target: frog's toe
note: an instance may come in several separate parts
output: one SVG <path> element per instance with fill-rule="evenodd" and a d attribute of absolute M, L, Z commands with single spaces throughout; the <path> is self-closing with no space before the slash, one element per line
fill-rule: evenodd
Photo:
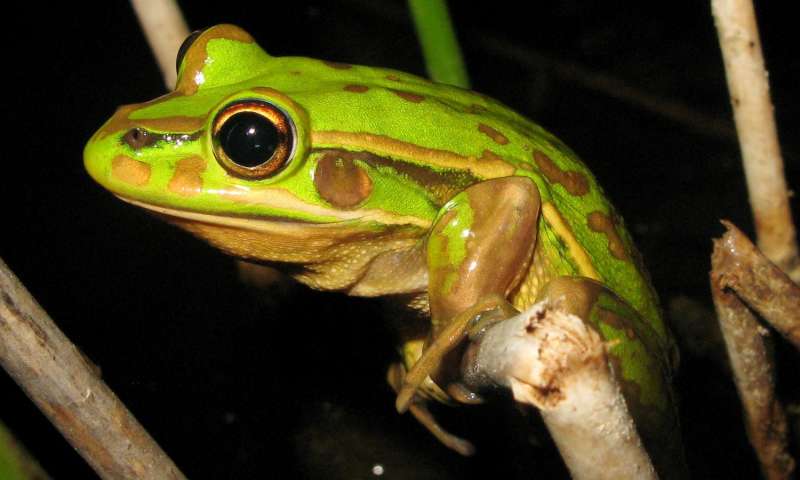
<path fill-rule="evenodd" d="M 455 401 L 462 404 L 475 405 L 484 403 L 484 398 L 471 390 L 461 383 L 451 383 L 446 387 L 447 394 Z"/>

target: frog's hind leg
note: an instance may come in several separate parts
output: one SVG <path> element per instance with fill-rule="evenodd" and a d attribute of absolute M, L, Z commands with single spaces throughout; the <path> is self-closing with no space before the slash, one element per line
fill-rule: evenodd
<path fill-rule="evenodd" d="M 434 378 L 458 401 L 470 403 L 475 399 L 465 388 L 458 388 L 454 364 L 459 360 L 452 355 L 476 324 L 485 324 L 487 318 L 498 319 L 506 318 L 515 312 L 507 300 L 507 296 L 527 271 L 537 237 L 537 220 L 541 203 L 538 190 L 532 180 L 525 177 L 504 177 L 475 184 L 457 195 L 445 205 L 437 218 L 427 241 L 428 289 L 432 326 L 432 341 L 427 344 L 421 357 L 407 373 L 398 392 L 397 408 L 401 413 L 410 407 L 415 393 L 428 378 Z"/>
<path fill-rule="evenodd" d="M 563 311 L 576 316 L 593 327 L 606 341 L 610 364 L 644 444 L 662 478 L 686 478 L 679 424 L 671 386 L 670 356 L 673 352 L 671 343 L 658 335 L 648 322 L 625 301 L 601 283 L 585 277 L 561 276 L 549 281 L 537 295 L 537 302 L 547 301 Z"/>

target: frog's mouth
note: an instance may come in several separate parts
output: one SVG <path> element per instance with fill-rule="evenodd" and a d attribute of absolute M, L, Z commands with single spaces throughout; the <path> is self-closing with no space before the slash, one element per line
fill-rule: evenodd
<path fill-rule="evenodd" d="M 204 213 L 161 206 L 139 201 L 120 195 L 115 195 L 125 202 L 144 209 L 172 223 L 192 223 L 212 225 L 234 229 L 267 232 L 277 228 L 286 229 L 294 226 L 313 227 L 322 227 L 352 222 L 352 220 L 344 220 L 322 223 L 301 219 L 272 216 L 221 215 L 210 213 Z"/>
<path fill-rule="evenodd" d="M 317 232 L 342 229 L 353 230 L 373 229 L 375 225 L 397 226 L 428 227 L 420 224 L 419 219 L 411 217 L 388 217 L 383 211 L 374 216 L 368 211 L 360 215 L 349 215 L 345 217 L 332 217 L 323 221 L 316 221 L 299 218 L 282 217 L 266 215 L 224 214 L 205 213 L 162 206 L 132 199 L 122 195 L 114 194 L 120 199 L 127 203 L 137 206 L 157 215 L 170 222 L 186 228 L 186 224 L 200 224 L 236 230 L 242 230 L 265 233 L 296 234 L 313 230 Z"/>
<path fill-rule="evenodd" d="M 277 211 L 296 212 L 301 215 L 284 215 L 254 214 L 231 212 L 218 213 L 197 211 L 161 205 L 157 203 L 140 201 L 119 193 L 112 192 L 121 200 L 159 215 L 170 221 L 175 220 L 182 222 L 200 223 L 243 230 L 264 231 L 268 232 L 277 229 L 301 228 L 305 229 L 348 228 L 365 227 L 369 225 L 400 226 L 428 228 L 430 221 L 413 216 L 395 214 L 379 209 L 362 209 L 340 210 L 322 206 L 309 206 L 292 198 L 275 203 Z M 262 199 L 250 197 L 245 199 L 235 198 L 239 202 L 267 205 Z"/>

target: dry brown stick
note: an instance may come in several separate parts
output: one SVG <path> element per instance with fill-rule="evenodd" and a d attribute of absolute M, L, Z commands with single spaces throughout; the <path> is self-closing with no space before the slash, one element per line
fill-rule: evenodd
<path fill-rule="evenodd" d="M 795 231 L 789 205 L 789 195 L 783 170 L 783 165 L 770 95 L 767 74 L 764 63 L 754 9 L 751 0 L 712 0 L 711 4 L 723 57 L 730 96 L 739 140 L 759 246 L 768 258 L 791 276 L 796 282 L 800 281 L 800 261 Z"/>
<path fill-rule="evenodd" d="M 466 357 L 465 381 L 472 386 L 499 385 L 510 387 L 516 401 L 539 408 L 573 479 L 617 479 L 621 478 L 652 479 L 657 478 L 652 462 L 644 448 L 619 386 L 610 368 L 605 344 L 599 334 L 578 317 L 562 311 L 558 307 L 542 302 L 529 310 L 489 328 L 479 341 L 471 346 Z"/>
<path fill-rule="evenodd" d="M 69 341 L 8 268 L 0 259 L 0 364 L 100 476 L 105 479 L 184 479 L 183 475 L 109 388 L 96 374 L 76 347 Z"/>
<path fill-rule="evenodd" d="M 742 262 L 735 249 L 739 243 L 733 237 L 741 234 L 732 225 L 726 224 L 730 229 L 721 240 L 715 241 L 712 257 L 711 289 L 737 388 L 745 412 L 748 435 L 760 462 L 765 477 L 771 480 L 789 479 L 794 467 L 794 460 L 788 452 L 786 416 L 780 403 L 776 397 L 774 381 L 774 364 L 767 347 L 769 331 L 762 327 L 750 311 L 729 287 L 728 279 L 737 278 L 735 271 L 745 272 L 750 269 L 749 265 Z"/>
<path fill-rule="evenodd" d="M 795 347 L 800 351 L 800 288 L 782 271 L 769 261 L 737 227 L 728 221 L 722 221 L 727 230 L 720 240 L 715 243 L 716 261 L 712 256 L 712 261 L 722 287 L 733 289 L 739 297 L 743 300 Z"/>
<path fill-rule="evenodd" d="M 188 35 L 189 30 L 181 11 L 175 0 L 130 0 L 152 51 L 156 59 L 168 90 L 174 89 L 177 73 L 175 67 L 175 60 L 180 45 Z"/>

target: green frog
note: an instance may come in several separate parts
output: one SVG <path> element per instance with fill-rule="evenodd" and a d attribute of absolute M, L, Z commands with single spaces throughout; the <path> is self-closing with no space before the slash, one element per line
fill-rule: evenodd
<path fill-rule="evenodd" d="M 400 322 L 400 361 L 389 369 L 388 379 L 397 392 L 397 410 L 408 410 L 446 445 L 462 453 L 471 453 L 471 444 L 445 431 L 431 415 L 426 402 L 476 403 L 481 397 L 460 381 L 458 365 L 464 345 L 491 323 L 508 317 L 542 300 L 557 298 L 609 340 L 611 360 L 638 428 L 659 470 L 666 471 L 683 461 L 670 382 L 677 351 L 659 310 L 657 298 L 626 227 L 589 170 L 576 154 L 549 132 L 497 101 L 480 94 L 398 71 L 305 58 L 269 56 L 242 28 L 222 24 L 193 34 L 182 46 L 177 59 L 179 77 L 174 92 L 148 102 L 120 107 L 89 141 L 84 152 L 86 170 L 100 184 L 121 199 L 152 212 L 239 259 L 278 267 L 309 287 L 365 297 L 386 296 L 406 304 L 409 314 Z"/>

